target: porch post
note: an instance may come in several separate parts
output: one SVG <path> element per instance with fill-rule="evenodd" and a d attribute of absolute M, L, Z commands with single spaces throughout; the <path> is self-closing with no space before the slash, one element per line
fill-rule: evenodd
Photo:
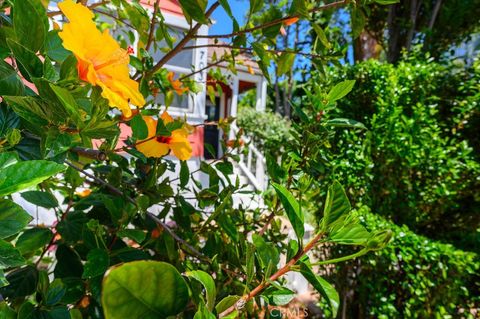
<path fill-rule="evenodd" d="M 237 114 L 238 95 L 239 89 L 239 81 L 238 76 L 234 76 L 233 78 L 233 82 L 232 87 L 233 85 L 232 91 L 232 95 L 230 109 L 229 116 L 231 116 L 235 117 Z"/>
<path fill-rule="evenodd" d="M 261 80 L 262 81 L 258 82 L 257 81 L 256 90 L 256 106 L 255 106 L 257 111 L 261 112 L 265 111 L 266 107 L 267 84 L 266 80 L 263 76 Z"/>

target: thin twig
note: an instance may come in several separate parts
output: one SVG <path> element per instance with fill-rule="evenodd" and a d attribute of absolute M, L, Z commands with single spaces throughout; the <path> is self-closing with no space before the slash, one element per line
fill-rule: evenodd
<path fill-rule="evenodd" d="M 245 295 L 240 299 L 233 305 L 218 315 L 220 319 L 230 314 L 234 311 L 243 309 L 246 303 L 260 293 L 266 288 L 270 286 L 272 282 L 276 281 L 279 278 L 288 273 L 291 269 L 298 261 L 302 257 L 309 251 L 318 243 L 323 236 L 323 233 L 318 233 L 311 241 L 290 260 L 281 268 L 267 280 L 262 282 L 249 293 Z"/>
<path fill-rule="evenodd" d="M 239 47 L 228 44 L 224 44 L 218 43 L 220 44 L 210 44 L 200 45 L 186 46 L 181 50 L 191 50 L 199 48 L 206 48 L 210 47 L 223 48 L 227 48 L 229 49 L 242 51 L 252 53 L 250 52 L 254 52 L 253 48 Z M 313 58 L 322 58 L 322 56 L 316 54 L 298 51 L 293 51 L 277 49 L 266 49 L 263 51 L 277 54 L 282 53 L 296 54 Z"/>
<path fill-rule="evenodd" d="M 194 27 L 192 27 L 182 40 L 180 40 L 178 44 L 157 62 L 149 71 L 144 74 L 145 77 L 148 77 L 156 72 L 163 67 L 163 65 L 169 61 L 173 57 L 181 51 L 186 45 L 195 35 L 198 31 L 202 25 L 202 23 L 197 22 Z M 205 14 L 205 18 L 208 19 L 211 15 L 220 5 L 219 1 L 215 1 L 210 7 Z"/>
<path fill-rule="evenodd" d="M 220 38 L 230 38 L 252 32 L 269 27 L 280 24 L 290 19 L 300 17 L 300 14 L 294 14 L 267 22 L 263 24 L 253 27 L 226 34 L 206 35 L 197 35 L 196 38 L 211 38 L 215 39 Z M 313 9 L 308 12 L 312 13 L 333 8 L 347 4 L 350 1 L 346 0 L 342 0 L 324 5 Z"/>
<path fill-rule="evenodd" d="M 195 71 L 189 74 L 183 76 L 178 79 L 181 81 L 182 81 L 187 78 L 199 73 L 203 72 L 203 71 L 215 66 L 217 66 L 222 63 L 227 61 L 223 58 L 215 62 Z"/>
<path fill-rule="evenodd" d="M 158 12 L 160 4 L 160 0 L 157 0 L 154 5 L 153 15 L 152 16 L 148 38 L 145 48 L 145 49 L 147 52 L 150 48 L 153 42 L 155 28 L 156 20 L 156 16 Z"/>
<path fill-rule="evenodd" d="M 109 17 L 129 27 L 130 28 L 135 29 L 135 27 L 129 23 L 112 14 L 111 13 L 96 9 L 92 10 L 92 11 Z"/>

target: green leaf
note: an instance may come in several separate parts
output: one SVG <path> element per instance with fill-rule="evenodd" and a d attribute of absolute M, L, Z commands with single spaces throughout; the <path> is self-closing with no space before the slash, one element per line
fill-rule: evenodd
<path fill-rule="evenodd" d="M 43 76 L 43 64 L 36 54 L 32 51 L 20 44 L 16 42 L 11 39 L 7 39 L 7 43 L 12 52 L 14 56 L 20 71 L 27 81 L 32 82 L 34 78 L 39 78 Z"/>
<path fill-rule="evenodd" d="M 175 315 L 184 310 L 189 298 L 188 292 L 188 288 L 185 281 L 175 267 L 165 262 L 149 261 L 133 261 L 111 269 L 107 273 L 103 282 L 102 303 L 106 319 L 137 318 L 164 318 Z"/>
<path fill-rule="evenodd" d="M 233 295 L 229 295 L 221 300 L 215 307 L 216 312 L 219 314 L 223 312 L 229 308 L 237 302 L 241 297 L 239 296 Z"/>
<path fill-rule="evenodd" d="M 49 124 L 49 122 L 53 115 L 48 108 L 48 105 L 41 100 L 30 96 L 5 96 L 4 99 L 20 117 L 33 124 L 36 126 L 45 126 Z"/>
<path fill-rule="evenodd" d="M 326 300 L 330 307 L 332 311 L 332 317 L 336 318 L 340 302 L 338 293 L 333 286 L 321 277 L 315 275 L 310 267 L 304 263 L 300 263 L 300 272 Z"/>
<path fill-rule="evenodd" d="M 16 234 L 23 230 L 28 224 L 32 219 L 32 218 L 23 208 L 11 201 L 2 199 L 0 202 L 0 239 L 6 238 Z"/>
<path fill-rule="evenodd" d="M 300 243 L 303 242 L 304 230 L 304 217 L 299 204 L 293 196 L 285 187 L 279 184 L 273 183 L 272 184 L 282 204 L 295 232 Z"/>
<path fill-rule="evenodd" d="M 340 99 L 345 96 L 352 90 L 355 83 L 355 80 L 347 80 L 337 84 L 332 88 L 328 94 L 327 99 L 331 102 L 333 102 Z"/>
<path fill-rule="evenodd" d="M 292 291 L 289 289 L 285 288 L 279 289 L 275 287 L 271 286 L 265 290 L 262 294 L 262 296 L 264 296 L 268 299 L 268 303 L 271 305 L 280 306 L 286 305 L 295 298 L 296 294 Z"/>
<path fill-rule="evenodd" d="M 16 248 L 20 251 L 22 255 L 32 252 L 40 248 L 42 248 L 48 244 L 52 238 L 53 234 L 49 229 L 45 228 L 33 228 L 27 230 L 21 234 L 16 243 Z"/>
<path fill-rule="evenodd" d="M 208 20 L 205 15 L 206 6 L 208 1 L 206 0 L 179 0 L 179 2 L 185 15 L 186 15 L 187 19 L 191 18 L 192 19 L 203 24 L 208 24 Z"/>
<path fill-rule="evenodd" d="M 15 270 L 9 273 L 6 277 L 10 284 L 7 286 L 0 289 L 0 294 L 5 298 L 14 298 L 26 296 L 30 295 L 34 293 L 37 286 L 38 280 L 38 271 L 35 267 L 31 266 L 28 266 Z"/>
<path fill-rule="evenodd" d="M 184 188 L 188 183 L 190 174 L 188 165 L 187 161 L 181 161 L 180 164 L 181 164 L 180 173 L 180 187 Z"/>
<path fill-rule="evenodd" d="M 350 212 L 351 206 L 349 201 L 342 186 L 338 181 L 334 181 L 334 183 L 329 187 L 325 204 L 324 211 L 324 215 L 321 224 L 322 225 L 321 230 L 327 231 L 330 226 L 336 221 L 340 218 L 344 217 Z"/>
<path fill-rule="evenodd" d="M 107 251 L 103 249 L 98 248 L 90 251 L 87 256 L 87 261 L 84 266 L 83 275 L 82 273 L 82 278 L 92 278 L 97 276 L 102 275 L 106 272 L 109 266 L 110 262 L 109 256 Z"/>
<path fill-rule="evenodd" d="M 26 191 L 28 192 L 23 192 L 21 195 L 24 199 L 33 204 L 41 207 L 48 208 L 53 208 L 58 206 L 58 202 L 56 198 L 53 194 L 47 192 L 37 191 Z"/>
<path fill-rule="evenodd" d="M 259 11 L 263 8 L 264 2 L 263 0 L 250 0 L 250 15 Z"/>
<path fill-rule="evenodd" d="M 53 84 L 50 84 L 51 89 L 53 90 L 66 111 L 69 115 L 78 128 L 84 127 L 84 120 L 79 112 L 80 108 L 77 104 L 75 100 L 69 91 Z"/>
<path fill-rule="evenodd" d="M 135 229 L 125 229 L 118 232 L 117 235 L 122 238 L 127 238 L 131 239 L 140 244 L 141 243 L 145 240 L 146 236 L 146 234 L 143 230 Z M 138 197 L 137 200 L 138 202 Z"/>
<path fill-rule="evenodd" d="M 131 119 L 130 124 L 130 125 L 132 129 L 132 137 L 137 138 L 135 139 L 141 140 L 146 139 L 148 135 L 148 128 L 142 116 L 143 115 L 137 114 Z"/>
<path fill-rule="evenodd" d="M 55 279 L 49 286 L 45 296 L 45 304 L 48 306 L 52 306 L 60 302 L 65 295 L 66 293 L 66 287 L 60 279 Z"/>
<path fill-rule="evenodd" d="M 15 69 L 10 65 L 4 61 L 0 59 L 0 96 L 8 95 L 11 96 L 20 96 L 25 94 L 25 88 L 23 83 L 21 79 L 18 75 Z"/>
<path fill-rule="evenodd" d="M 51 59 L 57 62 L 62 62 L 72 53 L 65 49 L 61 39 L 58 35 L 59 30 L 53 30 L 48 32 L 45 45 L 45 51 L 47 56 Z"/>
<path fill-rule="evenodd" d="M 17 315 L 15 311 L 8 306 L 3 300 L 1 303 L 0 301 L 0 319 L 17 319 Z"/>
<path fill-rule="evenodd" d="M 21 44 L 27 47 L 33 52 L 37 52 L 43 47 L 48 29 L 48 21 L 45 8 L 40 0 L 14 0 L 13 24 L 14 30 L 17 38 Z"/>
<path fill-rule="evenodd" d="M 295 59 L 295 54 L 293 53 L 287 53 L 285 52 L 279 57 L 277 67 L 277 76 L 279 77 L 283 75 L 292 70 Z"/>
<path fill-rule="evenodd" d="M 211 276 L 207 273 L 203 271 L 199 270 L 194 270 L 196 271 L 190 271 L 186 272 L 187 276 L 195 279 L 201 283 L 204 287 L 206 292 L 206 302 L 207 308 L 211 311 L 212 311 L 215 305 L 216 293 L 216 289 L 215 282 Z"/>
<path fill-rule="evenodd" d="M 400 0 L 374 0 L 375 2 L 380 4 L 383 5 L 387 5 L 392 4 L 399 3 Z"/>
<path fill-rule="evenodd" d="M 326 125 L 329 125 L 334 127 L 347 128 L 363 129 L 365 130 L 367 129 L 363 123 L 354 120 L 342 118 L 337 118 L 326 121 Z"/>
<path fill-rule="evenodd" d="M 327 48 L 327 49 L 331 47 L 331 45 L 324 31 L 320 26 L 316 24 L 312 24 L 313 28 L 314 29 L 316 33 L 318 38 L 323 45 L 323 46 Z"/>
<path fill-rule="evenodd" d="M 215 315 L 210 312 L 205 305 L 203 301 L 201 301 L 198 307 L 198 309 L 196 313 L 195 314 L 193 319 L 214 319 L 216 318 Z"/>
<path fill-rule="evenodd" d="M 38 184 L 48 178 L 65 170 L 65 166 L 48 161 L 40 160 L 33 161 L 25 161 L 14 164 L 0 170 L 0 196 L 8 195 Z"/>
<path fill-rule="evenodd" d="M 15 129 L 19 129 L 20 127 L 20 117 L 15 113 L 11 107 L 6 106 L 2 106 L 0 109 L 0 136 L 8 136 Z"/>
<path fill-rule="evenodd" d="M 6 268 L 22 266 L 25 262 L 25 260 L 21 255 L 20 251 L 15 248 L 9 243 L 3 240 L 0 240 L 0 269 L 4 269 Z"/>
<path fill-rule="evenodd" d="M 274 267 L 276 267 L 280 260 L 280 255 L 276 248 L 274 243 L 268 242 L 265 241 L 262 236 L 253 233 L 252 238 L 253 243 L 255 246 L 257 255 L 259 262 L 263 269 L 267 269 L 270 263 Z"/>

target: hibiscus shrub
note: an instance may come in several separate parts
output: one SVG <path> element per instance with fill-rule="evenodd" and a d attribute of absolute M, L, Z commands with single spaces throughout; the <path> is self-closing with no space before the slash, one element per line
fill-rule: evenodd
<path fill-rule="evenodd" d="M 296 294 L 286 286 L 283 275 L 291 271 L 300 272 L 321 295 L 334 315 L 338 310 L 339 297 L 333 286 L 313 271 L 315 264 L 329 262 L 310 260 L 307 253 L 321 243 L 352 245 L 358 250 L 357 256 L 382 247 L 389 241 L 389 231 L 368 232 L 350 210 L 349 201 L 338 181 L 332 184 L 324 201 L 322 223 L 313 234 L 305 234 L 304 216 L 311 208 L 302 201 L 305 191 L 318 189 L 318 170 L 326 164 L 322 154 L 336 121 L 321 122 L 317 114 L 328 111 L 353 87 L 349 81 L 339 83 L 329 92 L 316 92 L 309 102 L 295 108 L 300 122 L 291 128 L 292 140 L 286 148 L 281 161 L 269 161 L 268 166 L 272 189 L 264 197 L 247 189 L 232 174 L 239 149 L 224 147 L 222 158 L 207 163 L 199 159 L 199 169 L 191 169 L 192 148 L 187 138 L 195 128 L 180 119 L 175 119 L 165 110 L 176 95 L 192 94 L 205 89 L 186 75 L 179 79 L 161 67 L 189 41 L 176 41 L 169 36 L 157 0 L 150 15 L 139 3 L 120 0 L 104 1 L 85 7 L 86 1 L 65 0 L 51 10 L 40 0 L 1 1 L 0 64 L 1 127 L 0 178 L 0 312 L 2 318 L 164 318 L 176 315 L 199 318 L 249 316 L 289 302 Z M 263 48 L 274 39 L 284 20 L 273 7 L 262 9 L 261 2 L 254 2 L 249 14 L 258 14 L 260 23 L 269 22 L 266 33 L 254 33 L 260 66 L 265 70 L 269 61 L 278 61 L 279 55 Z M 183 35 L 188 40 L 220 4 L 229 13 L 228 1 L 215 2 L 207 11 L 203 1 L 180 1 L 186 17 L 193 27 Z M 114 19 L 114 25 L 127 27 L 127 38 L 115 39 L 91 11 Z M 321 8 L 295 0 L 289 17 L 306 19 Z M 148 48 L 166 42 L 168 53 L 156 61 L 148 54 Z M 45 222 L 32 218 L 25 208 L 41 213 Z M 232 120 L 226 119 L 217 124 L 227 133 Z M 129 137 L 120 136 L 120 127 L 131 127 Z M 287 238 L 284 224 L 295 232 L 295 239 Z M 157 94 L 164 95 L 165 106 L 154 102 Z M 233 65 L 237 51 L 233 51 L 225 60 Z M 236 38 L 237 45 L 247 46 L 246 40 Z M 260 203 L 251 207 L 249 198 Z"/>

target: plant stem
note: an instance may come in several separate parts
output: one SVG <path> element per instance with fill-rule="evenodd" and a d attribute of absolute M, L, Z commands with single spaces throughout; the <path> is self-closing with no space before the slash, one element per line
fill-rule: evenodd
<path fill-rule="evenodd" d="M 301 250 L 289 261 L 281 268 L 268 279 L 268 281 L 264 281 L 256 287 L 249 293 L 245 295 L 235 304 L 230 307 L 220 314 L 219 313 L 219 318 L 222 318 L 230 314 L 237 309 L 239 310 L 250 300 L 256 296 L 260 293 L 266 288 L 271 285 L 271 282 L 275 281 L 279 278 L 288 273 L 297 262 L 302 257 L 316 245 L 324 235 L 323 232 L 319 233 Z"/>

